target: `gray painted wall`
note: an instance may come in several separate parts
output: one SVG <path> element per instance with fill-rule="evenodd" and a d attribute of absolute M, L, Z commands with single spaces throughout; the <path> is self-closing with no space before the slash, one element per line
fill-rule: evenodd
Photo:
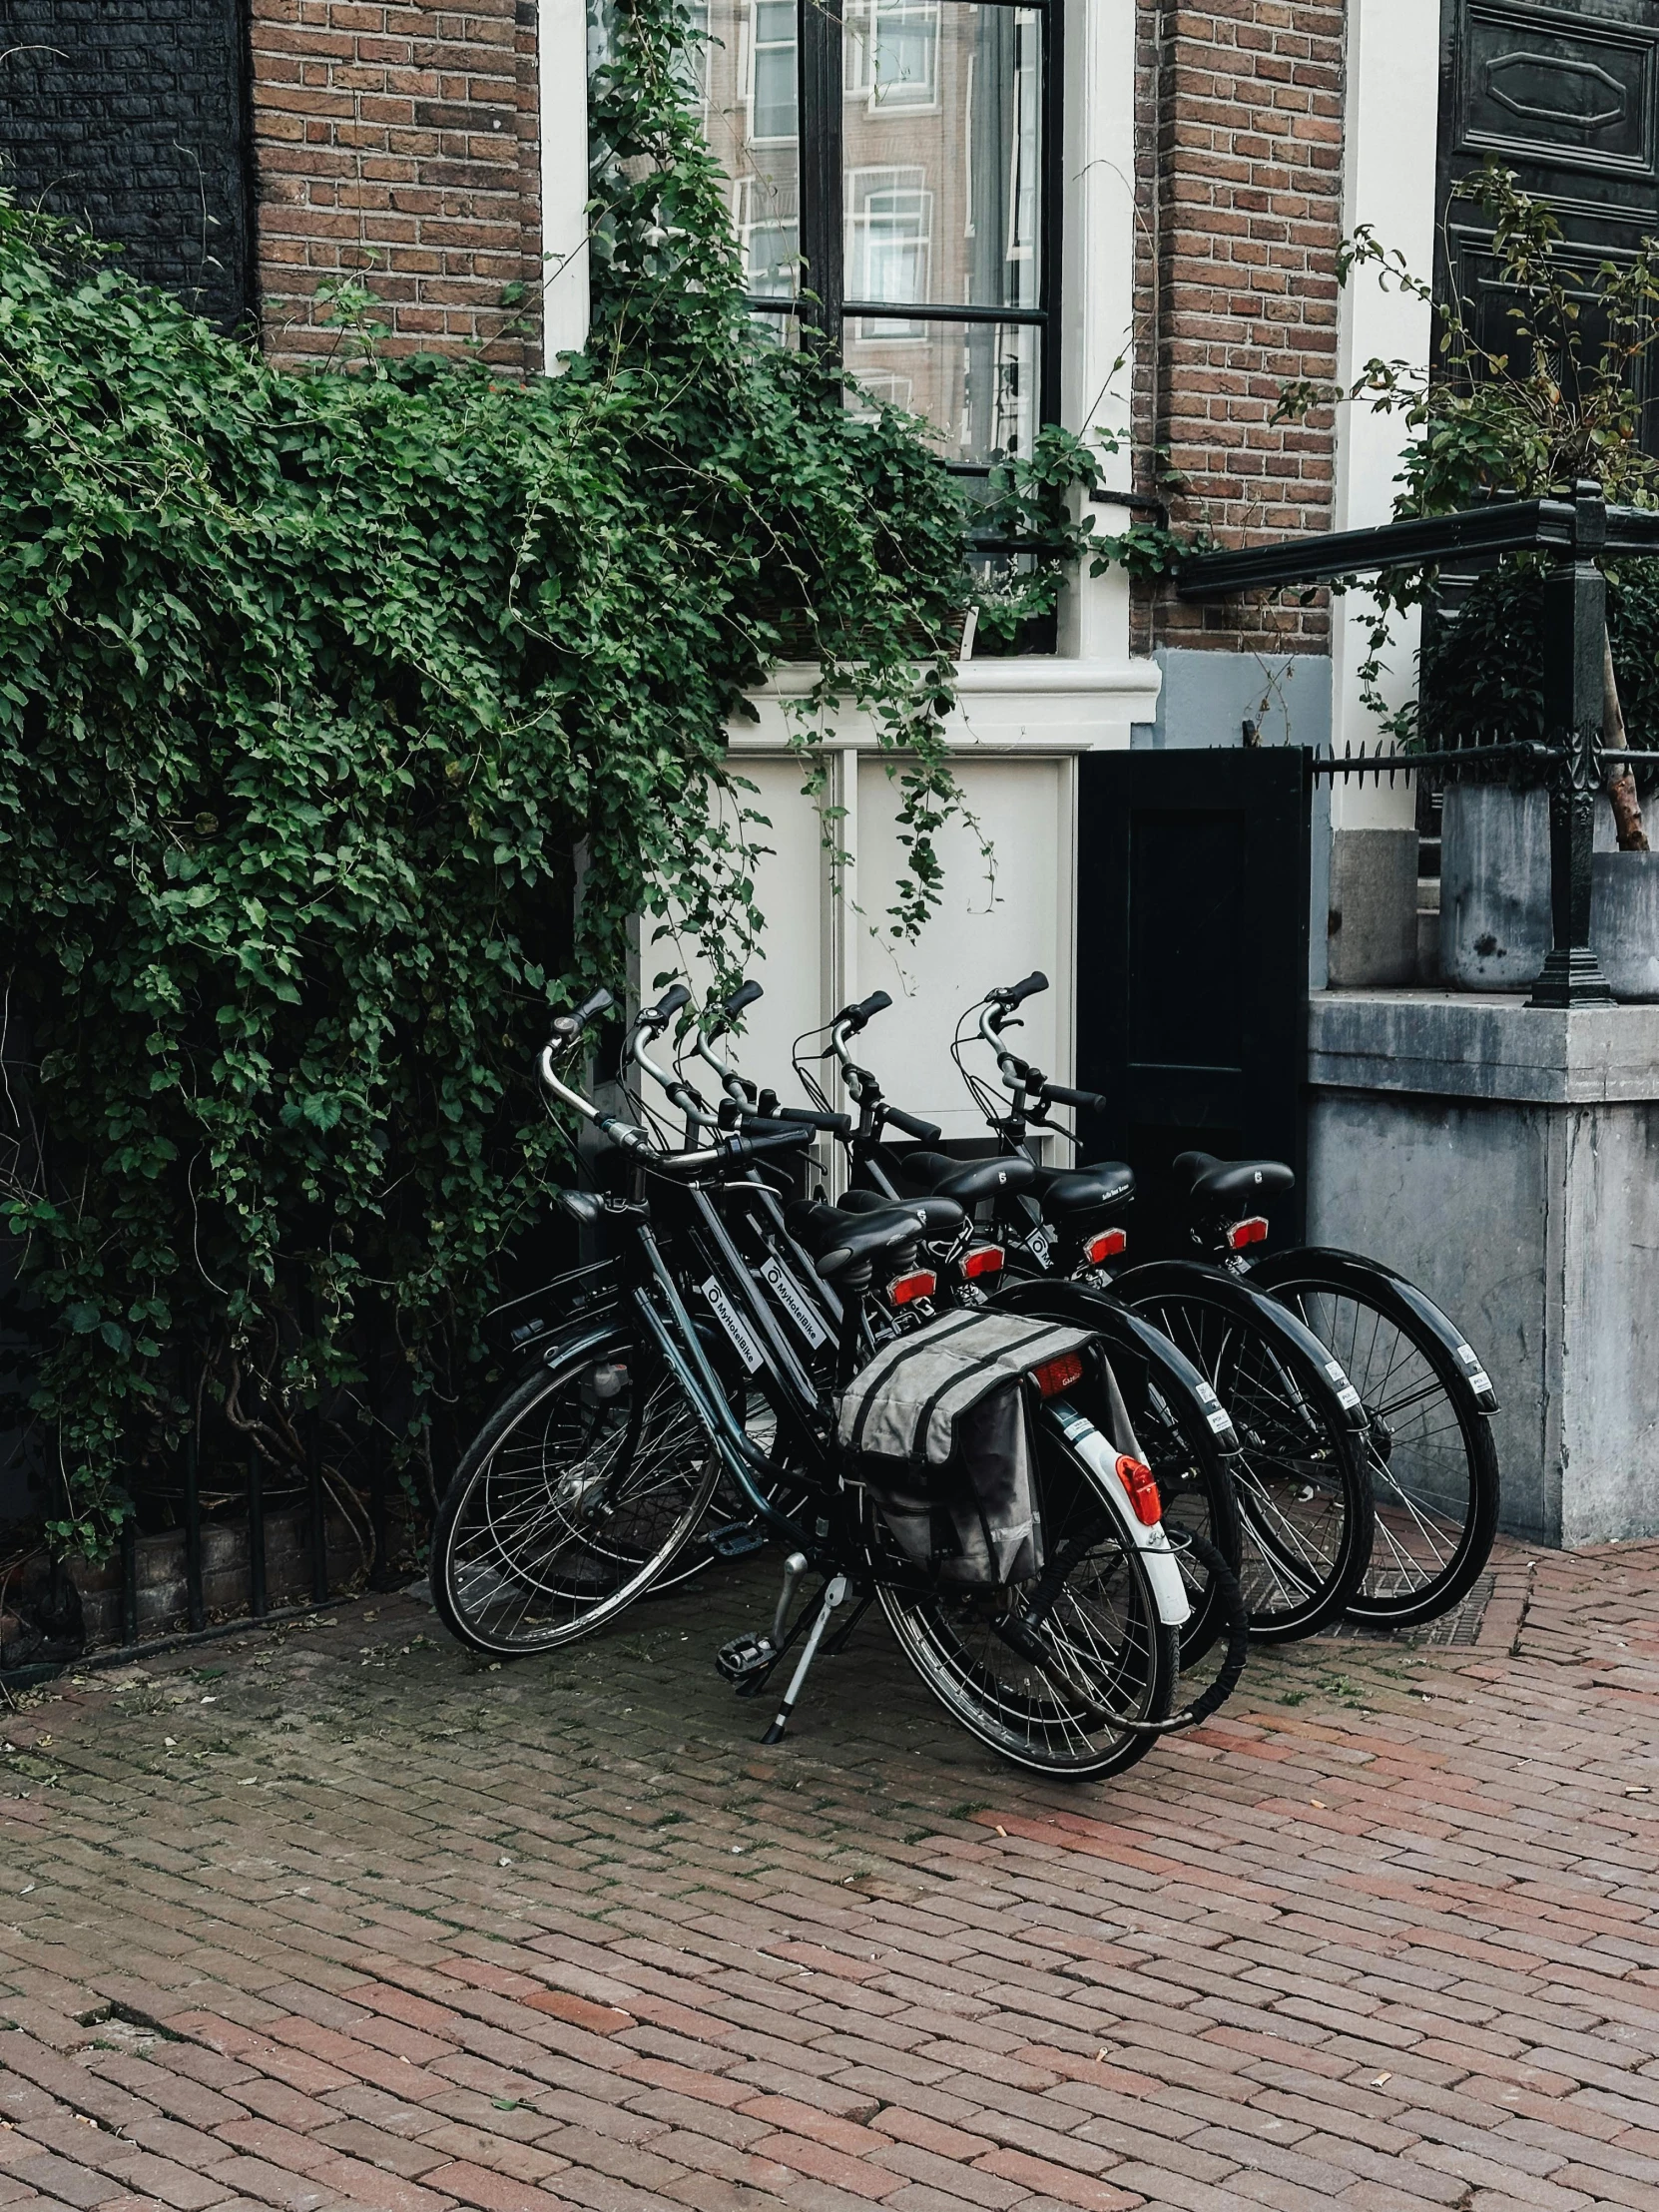
<path fill-rule="evenodd" d="M 1503 1525 L 1526 1538 L 1569 1545 L 1659 1536 L 1659 1009 L 1628 1007 L 1553 1013 L 1503 999 L 1427 993 L 1325 995 L 1312 1008 L 1309 1180 L 1309 1241 L 1360 1251 L 1393 1266 L 1426 1291 L 1461 1327 L 1493 1378 L 1500 1403 L 1493 1424 L 1503 1477 Z"/>

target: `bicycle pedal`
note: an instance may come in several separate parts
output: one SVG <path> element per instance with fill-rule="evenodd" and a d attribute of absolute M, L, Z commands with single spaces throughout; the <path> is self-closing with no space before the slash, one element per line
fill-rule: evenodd
<path fill-rule="evenodd" d="M 733 1639 L 719 1649 L 716 1656 L 717 1671 L 726 1679 L 740 1686 L 770 1669 L 778 1655 L 770 1637 L 747 1632 Z"/>
<path fill-rule="evenodd" d="M 767 1536 L 751 1522 L 733 1521 L 709 1529 L 704 1540 L 717 1556 L 727 1559 L 738 1559 L 749 1556 L 766 1547 Z"/>

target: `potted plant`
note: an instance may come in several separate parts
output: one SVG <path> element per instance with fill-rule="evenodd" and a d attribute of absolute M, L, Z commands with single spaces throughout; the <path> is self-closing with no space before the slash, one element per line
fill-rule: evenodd
<path fill-rule="evenodd" d="M 1455 295 L 1436 306 L 1437 356 L 1432 368 L 1373 359 L 1346 393 L 1304 384 L 1286 387 L 1281 410 L 1292 415 L 1333 396 L 1401 414 L 1412 436 L 1403 455 L 1395 518 L 1457 512 L 1492 498 L 1570 496 L 1576 483 L 1593 477 L 1611 503 L 1659 507 L 1659 464 L 1643 450 L 1639 368 L 1654 340 L 1659 288 L 1659 242 L 1647 241 L 1629 260 L 1586 268 L 1568 257 L 1552 210 L 1518 189 L 1513 174 L 1493 163 L 1457 188 L 1491 222 L 1491 276 L 1481 304 Z M 1495 746 L 1546 736 L 1541 671 L 1544 558 L 1528 553 L 1447 589 L 1435 570 L 1392 571 L 1373 586 L 1380 607 L 1366 671 L 1369 703 L 1408 752 Z M 1534 981 L 1551 943 L 1547 794 L 1496 762 L 1484 774 L 1474 762 L 1445 782 L 1441 891 L 1442 975 L 1456 988 L 1524 989 Z M 1659 858 L 1649 851 L 1636 777 L 1615 758 L 1607 776 L 1609 846 L 1595 857 L 1595 945 L 1616 997 L 1659 998 Z M 1659 733 L 1659 577 L 1647 561 L 1608 565 L 1608 619 L 1604 642 L 1603 744 L 1650 749 Z M 1389 714 L 1377 691 L 1395 613 L 1411 604 L 1424 607 L 1418 700 Z M 1427 300 L 1429 289 L 1364 226 L 1343 250 L 1341 278 L 1363 264 Z"/>

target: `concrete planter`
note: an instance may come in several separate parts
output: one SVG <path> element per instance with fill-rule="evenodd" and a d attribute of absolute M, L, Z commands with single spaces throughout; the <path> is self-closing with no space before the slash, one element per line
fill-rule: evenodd
<path fill-rule="evenodd" d="M 1659 851 L 1627 852 L 1598 850 L 1594 856 L 1591 933 L 1596 956 L 1615 998 L 1622 1002 L 1659 1003 Z"/>
<path fill-rule="evenodd" d="M 1447 987 L 1488 992 L 1527 989 L 1536 979 L 1552 943 L 1548 796 L 1541 790 L 1516 793 L 1506 786 L 1451 783 L 1444 792 L 1442 831 L 1440 935 L 1442 979 Z"/>

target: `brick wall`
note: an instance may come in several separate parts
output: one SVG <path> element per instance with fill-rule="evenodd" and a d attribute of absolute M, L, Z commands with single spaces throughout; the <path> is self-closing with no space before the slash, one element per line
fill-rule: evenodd
<path fill-rule="evenodd" d="M 245 133 L 242 26 L 239 0 L 8 0 L 0 15 L 0 178 L 26 206 L 38 201 L 124 248 L 123 266 L 142 280 L 168 285 L 224 325 L 234 324 L 250 305 L 249 171 Z"/>
<path fill-rule="evenodd" d="M 1339 306 L 1334 265 L 1341 234 L 1345 8 L 1315 0 L 1201 0 L 1189 6 L 1139 0 L 1137 71 L 1138 202 L 1136 444 L 1144 493 L 1153 492 L 1151 455 L 1161 445 L 1190 486 L 1170 499 L 1172 521 L 1189 527 L 1203 521 L 1230 546 L 1330 524 L 1334 481 L 1334 424 L 1326 411 L 1299 425 L 1271 423 L 1280 386 L 1289 378 L 1335 376 Z M 1186 609 L 1166 593 L 1138 605 L 1136 650 L 1163 644 L 1275 651 L 1327 650 L 1328 609 L 1256 601 Z"/>
<path fill-rule="evenodd" d="M 251 0 L 254 128 L 259 186 L 259 281 L 268 352 L 290 363 L 317 358 L 335 343 L 313 303 L 318 283 L 345 271 L 363 271 L 391 328 L 390 351 L 434 350 L 477 341 L 505 368 L 540 364 L 539 332 L 523 327 L 539 299 L 540 252 L 533 0 L 470 0 L 460 7 L 429 0 Z M 502 289 L 516 282 L 528 287 L 524 306 L 502 307 Z"/>

